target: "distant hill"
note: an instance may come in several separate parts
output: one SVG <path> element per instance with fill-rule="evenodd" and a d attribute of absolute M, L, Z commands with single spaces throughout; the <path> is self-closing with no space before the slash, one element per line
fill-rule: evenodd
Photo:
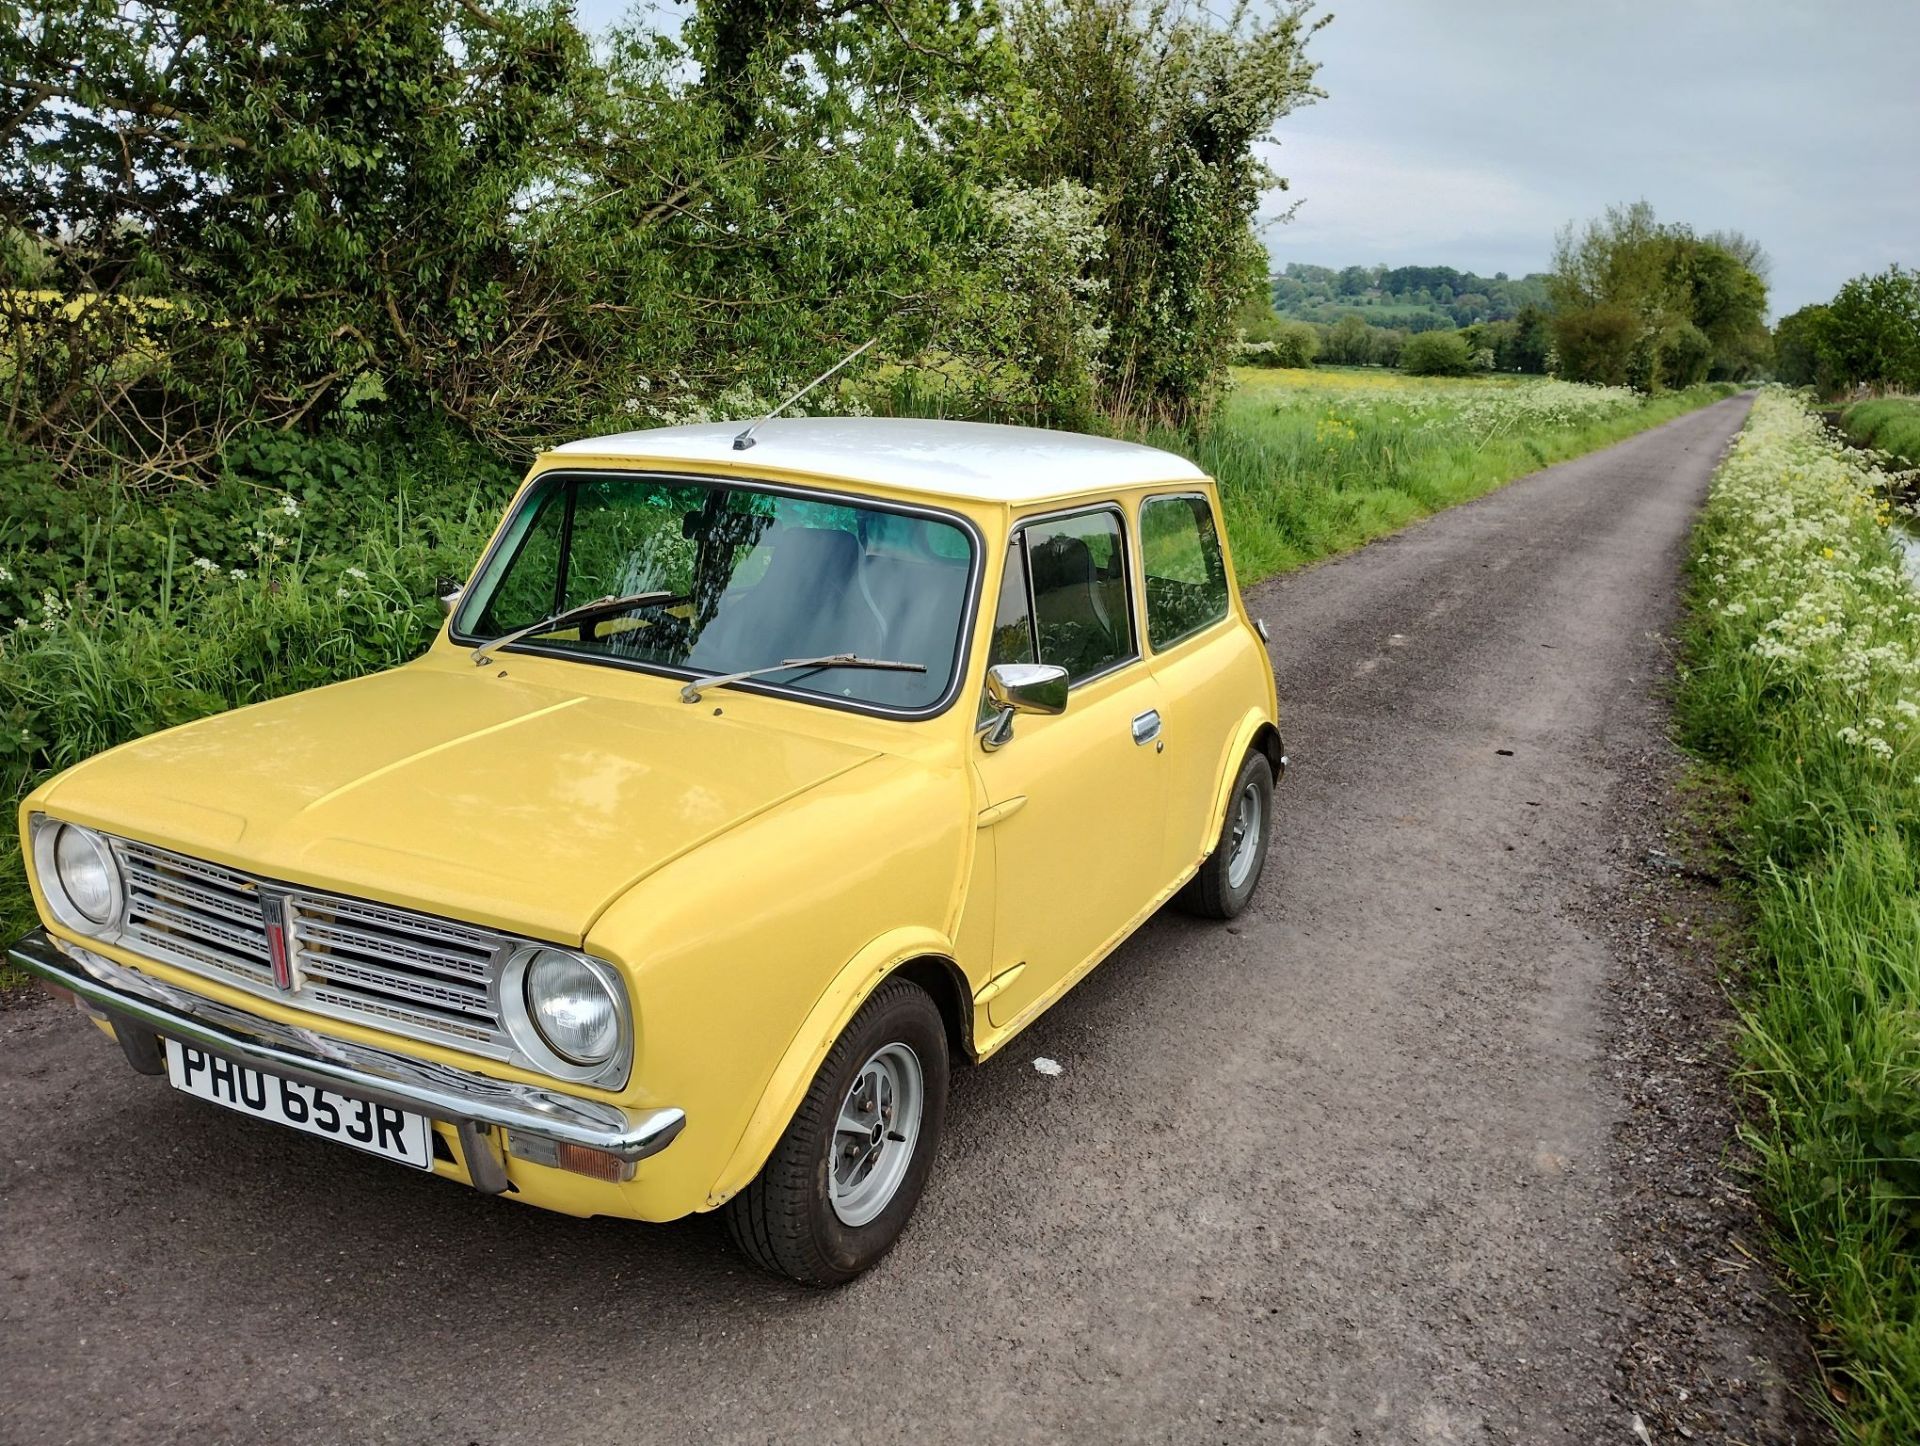
<path fill-rule="evenodd" d="M 1398 328 L 1413 332 L 1466 326 L 1476 322 L 1511 319 L 1526 305 L 1547 306 L 1546 274 L 1536 273 L 1512 279 L 1504 271 L 1488 277 L 1443 266 L 1370 267 L 1350 266 L 1341 269 L 1291 262 L 1270 283 L 1274 310 L 1282 317 L 1331 325 L 1347 314 L 1357 314 L 1374 326 Z"/>

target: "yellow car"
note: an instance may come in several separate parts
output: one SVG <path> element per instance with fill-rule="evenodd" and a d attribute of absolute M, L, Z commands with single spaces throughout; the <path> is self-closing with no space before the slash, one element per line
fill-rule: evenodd
<path fill-rule="evenodd" d="M 1271 666 L 1235 586 L 1213 482 L 1178 456 L 1113 440 L 1002 426 L 905 420 L 799 419 L 653 430 L 573 443 L 540 457 L 430 651 L 396 670 L 212 717 L 107 752 L 44 784 L 21 810 L 31 881 L 44 927 L 10 950 L 11 961 L 73 995 L 137 1068 L 203 1099 L 548 1210 L 661 1221 L 722 1207 L 741 1249 L 762 1266 L 812 1284 L 849 1280 L 892 1246 L 918 1200 L 941 1134 L 951 1062 L 994 1055 L 1169 899 L 1219 919 L 1245 907 L 1265 862 L 1283 756 Z"/>

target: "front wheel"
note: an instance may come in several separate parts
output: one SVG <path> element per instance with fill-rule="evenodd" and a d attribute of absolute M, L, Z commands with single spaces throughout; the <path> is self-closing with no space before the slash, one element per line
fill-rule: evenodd
<path fill-rule="evenodd" d="M 1246 755 L 1234 782 L 1220 839 L 1196 875 L 1175 899 L 1183 910 L 1202 917 L 1224 920 L 1235 918 L 1250 901 L 1261 875 L 1269 846 L 1273 808 L 1274 777 L 1270 761 L 1257 750 Z"/>
<path fill-rule="evenodd" d="M 943 1126 L 949 1074 L 947 1034 L 938 1008 L 925 990 L 909 980 L 894 978 L 877 989 L 832 1047 L 783 1137 L 754 1181 L 723 1208 L 730 1233 L 740 1250 L 757 1265 L 805 1284 L 823 1286 L 846 1283 L 878 1261 L 896 1242 L 919 1200 Z"/>

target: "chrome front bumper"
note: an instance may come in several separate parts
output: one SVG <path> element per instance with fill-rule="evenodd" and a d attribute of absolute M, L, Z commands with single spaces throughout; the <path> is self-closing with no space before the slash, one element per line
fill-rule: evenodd
<path fill-rule="evenodd" d="M 495 1192 L 506 1187 L 505 1174 L 497 1156 L 478 1139 L 481 1129 L 501 1127 L 513 1136 L 588 1147 L 632 1162 L 658 1153 L 674 1140 L 687 1121 L 682 1109 L 669 1108 L 633 1113 L 614 1105 L 525 1084 L 505 1081 L 321 1035 L 304 1027 L 276 1022 L 167 985 L 37 929 L 7 950 L 10 964 L 71 993 L 113 1023 L 131 1062 L 158 1061 L 151 1035 L 157 1034 L 266 1072 L 425 1115 L 455 1125 L 467 1155 L 469 1173 L 477 1187 Z"/>

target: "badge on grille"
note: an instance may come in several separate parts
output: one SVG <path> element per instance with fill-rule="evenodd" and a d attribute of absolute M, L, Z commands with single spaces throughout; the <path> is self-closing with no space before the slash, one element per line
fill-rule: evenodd
<path fill-rule="evenodd" d="M 285 896 L 260 890 L 260 898 L 273 981 L 278 989 L 290 993 L 299 989 L 301 982 L 295 962 L 290 923 L 289 899 Z"/>

